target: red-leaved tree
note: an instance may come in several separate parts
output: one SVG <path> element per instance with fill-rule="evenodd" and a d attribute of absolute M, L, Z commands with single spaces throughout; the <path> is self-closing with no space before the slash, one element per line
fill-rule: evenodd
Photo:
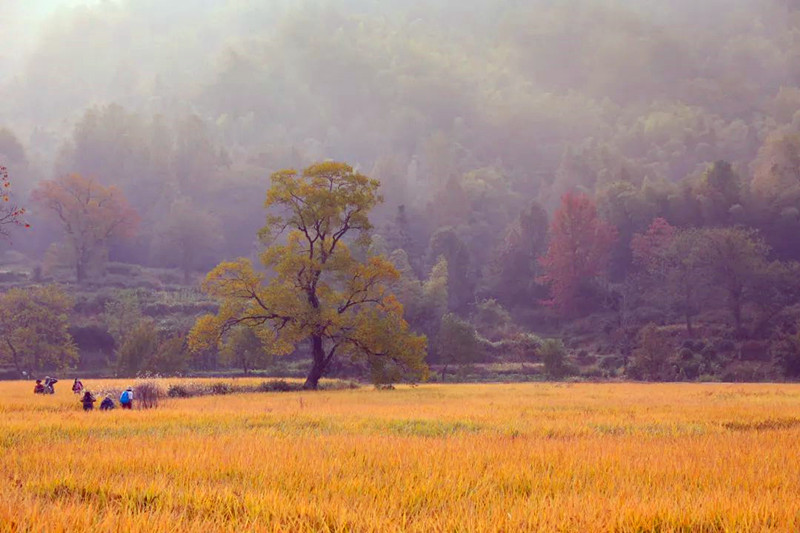
<path fill-rule="evenodd" d="M 669 266 L 669 251 L 677 236 L 677 229 L 664 218 L 655 218 L 644 234 L 634 234 L 630 244 L 633 256 L 634 262 L 650 273 L 664 273 Z"/>
<path fill-rule="evenodd" d="M 595 202 L 585 194 L 570 192 L 562 197 L 561 205 L 554 215 L 550 228 L 550 241 L 546 255 L 539 260 L 545 273 L 538 280 L 550 285 L 551 299 L 547 303 L 557 308 L 560 313 L 566 316 L 573 315 L 580 306 L 582 288 L 602 274 L 607 268 L 611 247 L 616 238 L 616 230 L 598 216 Z"/>
<path fill-rule="evenodd" d="M 105 255 L 110 242 L 116 239 L 128 239 L 136 234 L 139 217 L 120 190 L 114 186 L 104 186 L 92 178 L 86 178 L 78 174 L 71 174 L 54 180 L 41 182 L 31 195 L 33 201 L 43 207 L 46 213 L 63 228 L 65 239 L 64 243 L 70 253 L 70 259 L 75 269 L 77 282 L 81 282 L 85 280 L 90 263 Z"/>

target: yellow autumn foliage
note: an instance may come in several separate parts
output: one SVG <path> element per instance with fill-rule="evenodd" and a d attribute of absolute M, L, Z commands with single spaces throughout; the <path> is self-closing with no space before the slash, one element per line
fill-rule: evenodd
<path fill-rule="evenodd" d="M 375 383 L 390 383 L 405 379 L 416 381 L 426 379 L 428 370 L 425 361 L 427 338 L 411 332 L 403 316 L 403 306 L 387 288 L 400 277 L 392 263 L 382 256 L 356 257 L 349 246 L 363 247 L 369 243 L 369 212 L 381 199 L 377 192 L 380 183 L 363 175 L 344 163 L 326 162 L 307 167 L 302 173 L 289 169 L 274 173 L 265 205 L 270 211 L 260 237 L 268 246 L 261 255 L 261 262 L 269 275 L 255 269 L 247 258 L 221 263 L 207 275 L 202 289 L 219 303 L 218 313 L 199 318 L 189 337 L 190 347 L 195 351 L 224 344 L 224 338 L 235 328 L 250 327 L 271 356 L 292 353 L 304 340 L 310 344 L 312 361 L 305 386 L 314 389 L 337 358 L 365 367 Z"/>

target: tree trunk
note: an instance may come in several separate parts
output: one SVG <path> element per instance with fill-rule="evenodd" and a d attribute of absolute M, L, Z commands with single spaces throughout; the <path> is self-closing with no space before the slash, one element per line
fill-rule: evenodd
<path fill-rule="evenodd" d="M 741 292 L 735 290 L 731 291 L 730 300 L 730 309 L 734 319 L 735 331 L 736 335 L 740 335 L 742 331 Z"/>
<path fill-rule="evenodd" d="M 441 378 L 442 382 L 444 382 L 446 378 L 446 373 L 448 365 L 449 364 L 445 363 L 442 368 L 441 374 Z"/>
<path fill-rule="evenodd" d="M 323 348 L 323 340 L 321 336 L 317 335 L 311 335 L 312 345 L 312 351 L 313 363 L 303 387 L 305 390 L 316 390 L 318 387 L 318 383 L 325 373 L 327 365 L 326 355 Z"/>
<path fill-rule="evenodd" d="M 85 266 L 80 258 L 76 263 L 76 279 L 79 284 L 83 282 L 85 278 Z"/>
<path fill-rule="evenodd" d="M 688 337 L 693 337 L 694 335 L 691 316 L 691 296 L 690 289 L 687 289 L 684 295 L 685 319 Z"/>
<path fill-rule="evenodd" d="M 5 339 L 7 344 L 12 353 L 13 361 L 17 371 L 22 376 L 22 370 L 19 361 L 17 352 L 15 348 L 9 339 Z"/>

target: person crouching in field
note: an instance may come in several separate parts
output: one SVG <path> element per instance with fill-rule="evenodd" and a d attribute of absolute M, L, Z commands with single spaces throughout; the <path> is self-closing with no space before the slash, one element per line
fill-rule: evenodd
<path fill-rule="evenodd" d="M 55 393 L 54 389 L 54 385 L 60 380 L 46 376 L 44 383 L 44 394 L 53 394 Z"/>
<path fill-rule="evenodd" d="M 128 387 L 120 396 L 120 402 L 122 409 L 132 409 L 133 405 L 134 396 L 132 388 Z"/>
<path fill-rule="evenodd" d="M 93 410 L 95 401 L 97 401 L 93 394 L 90 391 L 86 390 L 83 395 L 81 399 L 83 406 L 84 411 L 89 411 Z"/>
<path fill-rule="evenodd" d="M 102 401 L 99 408 L 103 411 L 106 411 L 115 409 L 115 405 L 114 402 L 111 397 L 107 395 Z"/>
<path fill-rule="evenodd" d="M 36 382 L 34 389 L 34 394 L 44 394 L 45 390 L 45 388 L 43 384 L 41 379 L 37 379 Z"/>
<path fill-rule="evenodd" d="M 78 394 L 79 394 L 83 391 L 84 387 L 80 379 L 76 378 L 75 379 L 72 388 L 73 393 Z"/>

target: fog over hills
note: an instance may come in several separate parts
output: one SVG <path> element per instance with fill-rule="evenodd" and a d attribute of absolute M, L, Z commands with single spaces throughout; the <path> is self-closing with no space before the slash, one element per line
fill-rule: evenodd
<path fill-rule="evenodd" d="M 372 214 L 380 253 L 406 252 L 410 271 L 424 279 L 444 249 L 462 264 L 460 274 L 450 269 L 451 307 L 465 314 L 486 297 L 531 311 L 538 309 L 548 289 L 539 283 L 550 221 L 566 192 L 585 194 L 616 233 L 609 267 L 599 278 L 613 284 L 626 283 L 637 270 L 631 245 L 658 218 L 679 229 L 734 227 L 756 231 L 768 248 L 768 260 L 800 260 L 800 113 L 800 8 L 792 0 L 608 0 L 321 1 L 212 0 L 12 1 L 0 6 L 4 43 L 0 56 L 0 158 L 9 168 L 16 197 L 28 206 L 33 230 L 12 245 L 33 261 L 57 264 L 60 230 L 27 195 L 43 181 L 74 172 L 120 188 L 143 221 L 134 240 L 109 244 L 108 259 L 152 266 L 175 266 L 175 259 L 163 256 L 163 229 L 178 212 L 208 212 L 221 239 L 210 240 L 193 267 L 199 273 L 223 259 L 253 254 L 260 248 L 254 234 L 264 223 L 263 200 L 271 172 L 327 159 L 345 161 L 381 181 L 385 203 Z M 521 265 L 513 272 L 499 273 L 513 251 Z"/>

